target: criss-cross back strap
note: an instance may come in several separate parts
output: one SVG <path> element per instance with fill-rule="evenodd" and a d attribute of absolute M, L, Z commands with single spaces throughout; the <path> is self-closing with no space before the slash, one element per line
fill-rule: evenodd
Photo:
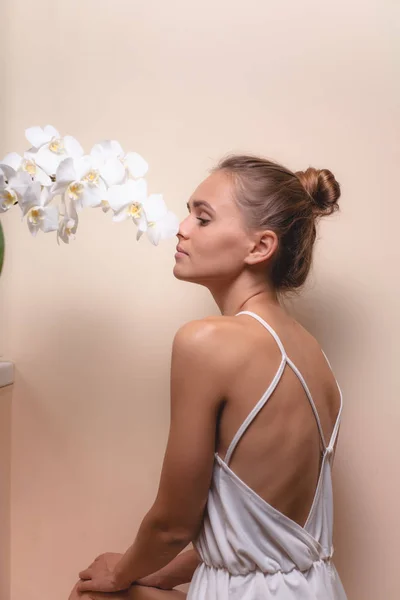
<path fill-rule="evenodd" d="M 271 396 L 278 384 L 283 374 L 286 364 L 289 364 L 301 383 L 309 401 L 314 414 L 323 446 L 325 451 L 333 448 L 339 425 L 342 403 L 342 396 L 340 388 L 339 389 L 341 396 L 341 406 L 331 439 L 328 446 L 327 446 L 318 412 L 309 389 L 304 378 L 294 363 L 287 355 L 284 347 L 278 335 L 275 331 L 267 322 L 254 312 L 250 311 L 241 311 L 235 315 L 246 314 L 258 320 L 271 334 L 274 338 L 281 352 L 282 359 L 279 367 L 270 385 L 237 431 L 230 444 L 225 457 L 225 462 L 228 464 L 237 445 L 242 436 L 256 416 L 265 405 Z"/>

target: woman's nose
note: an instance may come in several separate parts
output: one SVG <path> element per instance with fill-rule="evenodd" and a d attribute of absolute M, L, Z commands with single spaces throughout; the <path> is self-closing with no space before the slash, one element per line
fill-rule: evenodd
<path fill-rule="evenodd" d="M 188 237 L 189 229 L 188 217 L 187 217 L 180 223 L 178 233 L 177 235 L 185 238 Z"/>

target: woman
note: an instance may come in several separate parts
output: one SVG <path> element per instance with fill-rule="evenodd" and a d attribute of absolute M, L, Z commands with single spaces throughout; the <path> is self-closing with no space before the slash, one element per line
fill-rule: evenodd
<path fill-rule="evenodd" d="M 337 210 L 341 188 L 330 171 L 310 169 L 294 173 L 277 163 L 252 156 L 231 156 L 222 161 L 194 192 L 188 204 L 189 214 L 180 225 L 174 277 L 208 287 L 222 314 L 183 324 L 173 340 L 171 375 L 171 426 L 157 497 L 142 523 L 134 542 L 124 555 L 105 553 L 79 574 L 81 579 L 70 597 L 176 600 L 186 595 L 172 587 L 191 580 L 187 600 L 297 600 L 345 600 L 346 596 L 332 560 L 333 515 L 331 473 L 342 408 L 342 395 L 326 357 L 314 337 L 289 315 L 280 300 L 284 294 L 302 288 L 310 269 L 318 219 Z M 180 553 L 191 541 L 196 548 Z"/>

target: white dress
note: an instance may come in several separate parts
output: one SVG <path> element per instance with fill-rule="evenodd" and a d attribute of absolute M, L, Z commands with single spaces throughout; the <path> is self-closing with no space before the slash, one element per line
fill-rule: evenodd
<path fill-rule="evenodd" d="M 326 444 L 318 413 L 305 380 L 297 368 L 287 356 L 281 341 L 275 331 L 258 315 L 247 310 L 236 314 L 247 314 L 257 319 L 274 337 L 281 351 L 282 359 L 278 370 L 271 384 L 234 436 L 224 460 L 216 453 L 212 480 L 201 530 L 194 544 L 202 560 L 194 573 L 186 600 L 346 600 L 346 595 L 332 560 L 333 505 L 331 471 L 331 459 L 340 421 L 343 403 L 342 393 L 338 384 L 341 401 L 339 413 L 329 443 Z M 317 488 L 310 512 L 304 528 L 270 505 L 241 480 L 229 467 L 229 461 L 239 440 L 251 422 L 266 403 L 280 380 L 286 365 L 290 366 L 299 379 L 306 393 L 314 413 L 324 448 L 324 453 Z"/>

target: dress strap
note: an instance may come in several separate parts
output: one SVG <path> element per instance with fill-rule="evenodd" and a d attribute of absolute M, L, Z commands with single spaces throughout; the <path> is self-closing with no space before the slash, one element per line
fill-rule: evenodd
<path fill-rule="evenodd" d="M 257 314 L 253 312 L 249 311 L 241 311 L 234 316 L 236 316 L 242 314 L 246 314 L 250 316 L 251 316 L 260 322 L 271 334 L 274 338 L 277 343 L 282 355 L 282 357 L 287 358 L 286 352 L 282 343 L 278 335 L 272 327 L 263 319 Z"/>
<path fill-rule="evenodd" d="M 284 347 L 279 337 L 272 327 L 258 315 L 250 311 L 242 311 L 234 315 L 245 314 L 251 316 L 257 320 L 271 333 L 278 345 L 282 356 L 281 362 L 277 372 L 269 386 L 237 431 L 230 444 L 225 457 L 224 462 L 228 464 L 235 449 L 239 441 L 251 423 L 260 411 L 265 405 L 280 381 L 286 365 L 287 357 Z"/>
<path fill-rule="evenodd" d="M 342 411 L 343 407 L 343 394 L 338 382 L 333 371 L 331 364 L 326 355 L 323 349 L 321 349 L 324 356 L 335 378 L 336 384 L 340 394 L 340 406 L 337 418 L 334 427 L 327 449 L 332 454 L 334 447 L 338 432 L 340 424 Z"/>

